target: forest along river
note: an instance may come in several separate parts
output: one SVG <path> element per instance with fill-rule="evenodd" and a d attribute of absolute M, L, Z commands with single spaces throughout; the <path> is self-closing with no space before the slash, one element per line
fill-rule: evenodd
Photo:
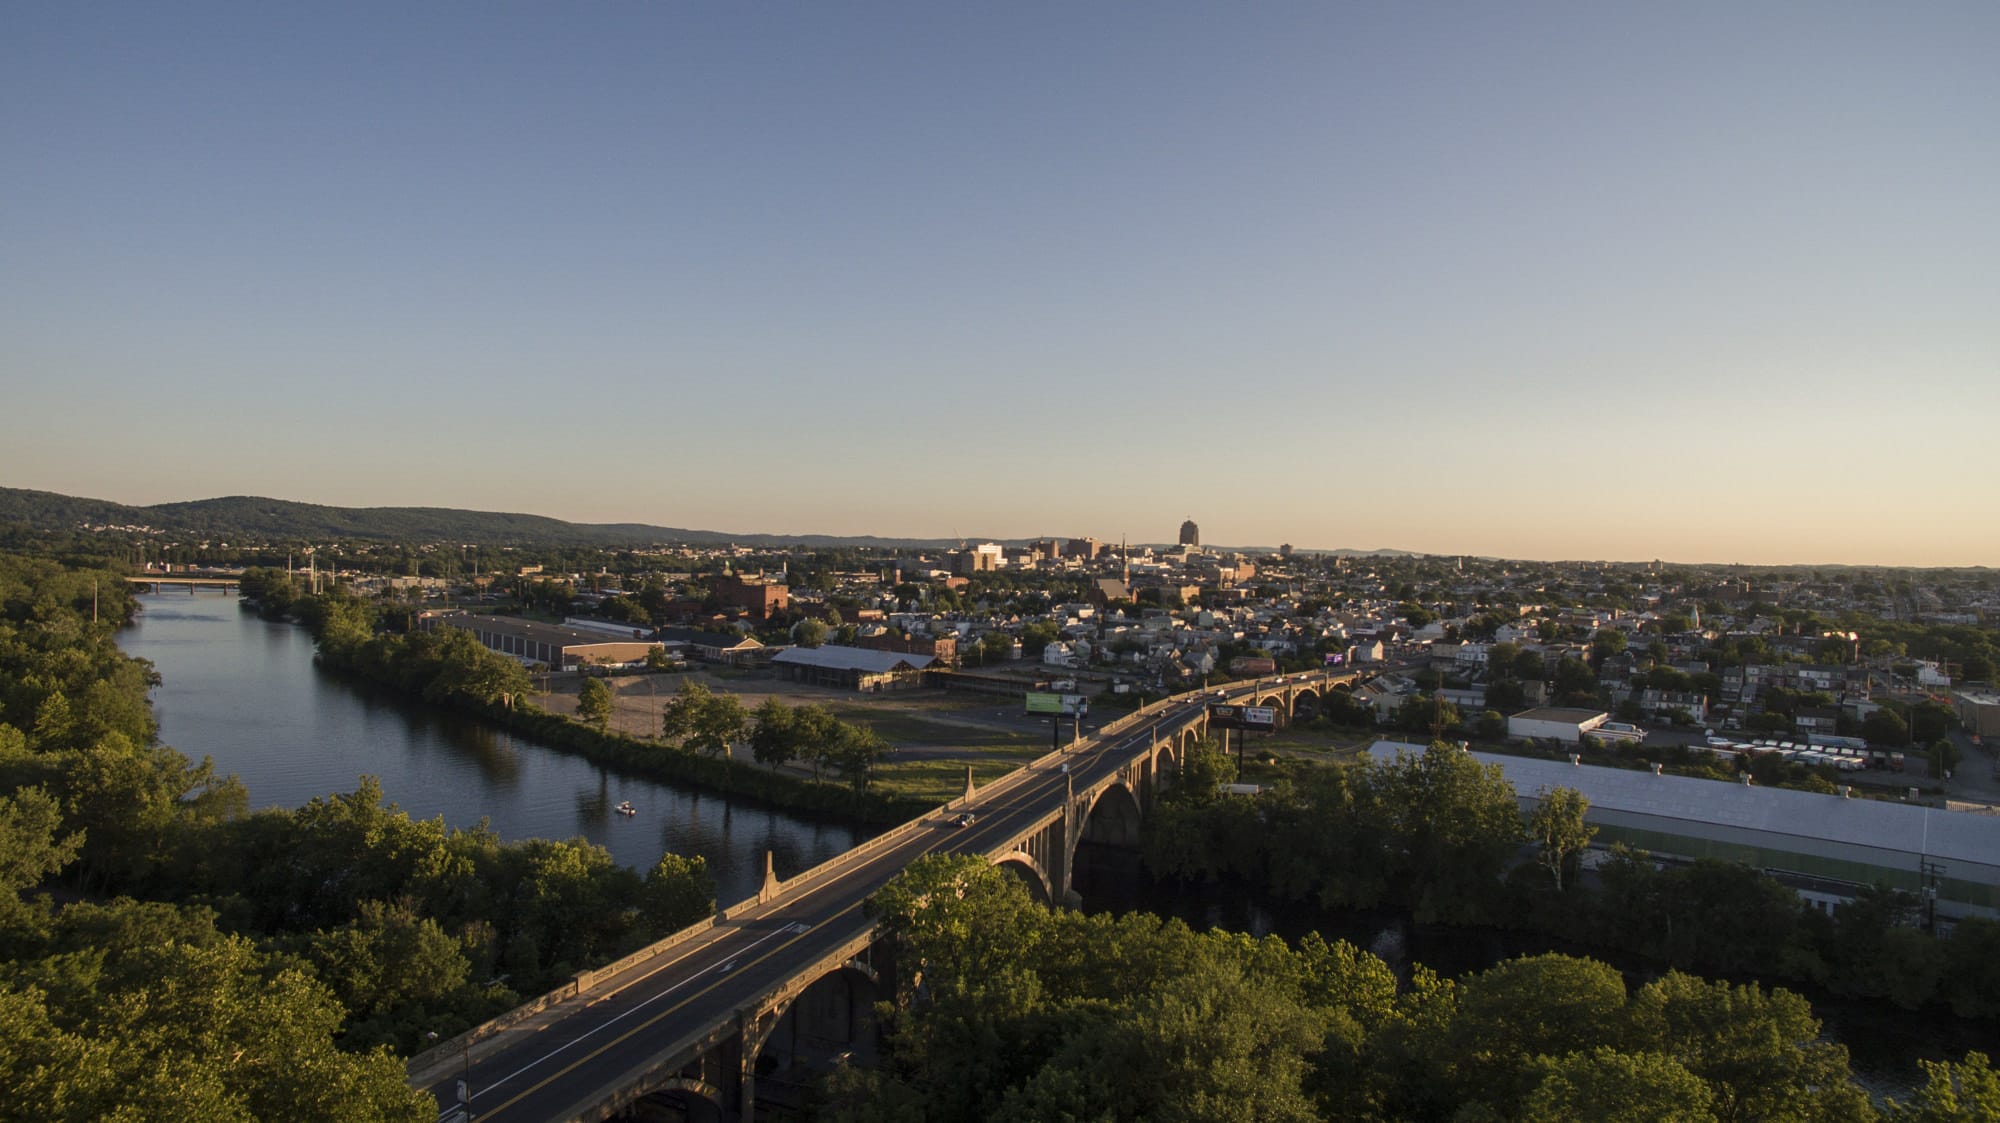
<path fill-rule="evenodd" d="M 119 640 L 125 652 L 152 661 L 164 682 L 152 695 L 163 742 L 243 779 L 254 807 L 296 807 L 317 796 L 354 791 L 362 774 L 378 776 L 386 799 L 420 820 L 442 816 L 451 827 L 470 827 L 484 817 L 503 839 L 583 837 L 606 848 L 617 862 L 644 872 L 665 852 L 705 856 L 726 904 L 755 892 L 767 848 L 786 874 L 841 854 L 867 837 L 867 832 L 835 820 L 819 821 L 616 773 L 520 739 L 493 725 L 410 702 L 385 691 L 319 672 L 313 662 L 313 643 L 303 627 L 263 621 L 232 596 L 161 593 L 140 596 L 144 611 Z M 1404 976 L 1415 961 L 1452 976 L 1545 949 L 1592 955 L 1531 934 L 1413 924 L 1394 915 L 1321 913 L 1229 887 L 1208 886 L 1195 893 L 1147 878 L 1132 854 L 1079 854 L 1087 911 L 1144 909 L 1193 924 L 1296 939 L 1313 929 L 1379 953 Z M 1921 1078 L 1915 1059 L 1959 1059 L 1968 1048 L 1990 1048 L 1989 1027 L 1807 992 L 1831 1037 L 1848 1045 L 1858 1079 L 1873 1092 L 1906 1098 Z M 1637 982 L 1646 972 L 1601 953 Z M 611 810 L 625 799 L 640 810 L 628 819 Z"/>
<path fill-rule="evenodd" d="M 219 773 L 234 773 L 247 785 L 252 808 L 301 806 L 312 798 L 355 791 L 363 774 L 379 777 L 384 797 L 418 820 L 442 817 L 448 826 L 467 829 L 485 818 L 502 840 L 583 838 L 606 848 L 618 863 L 645 872 L 666 852 L 706 857 L 722 903 L 733 903 L 757 891 L 766 850 L 774 851 L 780 875 L 794 874 L 850 849 L 870 834 L 838 820 L 816 820 L 731 799 L 613 773 L 585 760 L 533 744 L 488 723 L 410 702 L 379 688 L 323 673 L 313 663 L 313 643 L 305 628 L 262 620 L 232 595 L 159 593 L 139 596 L 143 611 L 118 642 L 128 654 L 150 660 L 164 682 L 152 694 L 162 742 L 196 760 L 209 755 Z M 613 809 L 628 799 L 639 812 L 627 818 Z"/>
<path fill-rule="evenodd" d="M 1602 960 L 1619 969 L 1634 988 L 1665 972 L 1634 957 L 1570 944 L 1539 933 L 1418 923 L 1393 911 L 1323 910 L 1234 884 L 1187 885 L 1151 878 L 1134 856 L 1086 842 L 1076 861 L 1084 911 L 1118 914 L 1136 910 L 1180 919 L 1196 930 L 1217 928 L 1261 937 L 1274 934 L 1294 943 L 1313 930 L 1330 940 L 1344 940 L 1381 957 L 1407 983 L 1413 965 L 1421 963 L 1447 978 L 1483 970 L 1509 958 L 1553 952 Z M 1908 1101 L 1924 1080 L 1918 1060 L 1961 1060 L 1970 1049 L 1993 1054 L 1992 1023 L 1960 1019 L 1947 1012 L 1901 1010 L 1888 1003 L 1850 999 L 1798 983 L 1776 980 L 1763 985 L 1798 992 L 1811 1002 L 1826 1039 L 1846 1045 L 1856 1080 L 1873 1095 Z"/>

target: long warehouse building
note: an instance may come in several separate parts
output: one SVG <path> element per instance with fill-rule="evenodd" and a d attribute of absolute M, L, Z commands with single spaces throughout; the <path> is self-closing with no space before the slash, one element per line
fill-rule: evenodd
<path fill-rule="evenodd" d="M 1539 793 L 1562 786 L 1576 790 L 1590 802 L 1586 820 L 1598 829 L 1594 846 L 1621 842 L 1661 857 L 1723 859 L 1782 874 L 1853 885 L 1881 884 L 1921 893 L 1930 867 L 1935 867 L 1939 916 L 2000 916 L 2000 817 L 1892 801 L 1863 799 L 1473 751 L 1479 763 L 1497 765 L 1514 788 L 1525 814 L 1539 804 Z M 1397 752 L 1422 752 L 1422 746 L 1379 741 L 1369 750 L 1376 759 L 1393 759 Z"/>

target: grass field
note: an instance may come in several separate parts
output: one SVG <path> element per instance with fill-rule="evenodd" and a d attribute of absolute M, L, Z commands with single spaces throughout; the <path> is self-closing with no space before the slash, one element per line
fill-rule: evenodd
<path fill-rule="evenodd" d="M 876 768 L 871 785 L 874 790 L 937 804 L 944 803 L 963 794 L 966 766 L 972 767 L 976 785 L 984 785 L 1015 770 L 1018 766 L 1015 762 L 1003 760 L 922 760 L 888 763 Z"/>

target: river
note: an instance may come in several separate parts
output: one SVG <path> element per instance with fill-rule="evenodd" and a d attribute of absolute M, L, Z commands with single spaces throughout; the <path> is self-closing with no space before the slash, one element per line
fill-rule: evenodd
<path fill-rule="evenodd" d="M 840 854 L 869 835 L 839 820 L 817 820 L 618 773 L 523 740 L 493 725 L 406 701 L 395 694 L 318 671 L 309 634 L 295 625 L 270 622 L 242 609 L 235 595 L 142 594 L 138 622 L 119 636 L 123 651 L 151 661 L 164 681 L 152 694 L 161 740 L 193 758 L 212 757 L 218 770 L 242 778 L 254 807 L 297 807 L 316 797 L 355 790 L 362 774 L 378 777 L 386 799 L 419 820 L 441 816 L 449 827 L 472 827 L 483 818 L 504 839 L 580 837 L 606 848 L 617 862 L 644 872 L 666 852 L 705 857 L 725 904 L 755 893 L 768 849 L 785 876 Z M 639 809 L 631 818 L 611 810 L 627 799 Z"/>
<path fill-rule="evenodd" d="M 378 776 L 386 798 L 420 820 L 441 815 L 449 826 L 468 828 L 484 817 L 503 839 L 581 837 L 606 848 L 619 863 L 644 871 L 666 852 L 705 856 L 725 903 L 755 892 L 767 848 L 783 875 L 831 858 L 865 839 L 867 832 L 837 821 L 820 821 L 620 774 L 517 738 L 505 730 L 318 671 L 307 632 L 242 611 L 235 596 L 161 593 L 141 596 L 141 617 L 119 637 L 124 651 L 152 661 L 164 681 L 152 696 L 163 742 L 242 778 L 256 807 L 296 807 L 317 796 L 354 790 L 361 774 Z M 1086 891 L 1086 908 L 1116 911 L 1138 908 L 1209 927 L 1296 938 L 1314 929 L 1378 952 L 1402 973 L 1415 961 L 1451 976 L 1484 968 L 1506 957 L 1552 949 L 1616 959 L 1527 934 L 1418 925 L 1395 915 L 1321 913 L 1229 887 L 1186 888 L 1146 878 L 1132 855 L 1100 852 L 1078 857 L 1102 877 Z M 1916 1059 L 1960 1058 L 1968 1048 L 1991 1049 L 1989 1026 L 1809 993 L 1830 1037 L 1848 1044 L 1858 1079 L 1874 1093 L 1905 1097 L 1921 1079 Z M 628 819 L 611 811 L 623 799 L 641 811 Z M 1646 971 L 1621 962 L 1630 977 Z"/>

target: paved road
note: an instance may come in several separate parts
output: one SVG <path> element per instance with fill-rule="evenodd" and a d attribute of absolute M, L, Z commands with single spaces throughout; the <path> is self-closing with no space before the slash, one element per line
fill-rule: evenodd
<path fill-rule="evenodd" d="M 736 1010 L 868 929 L 862 902 L 916 858 L 934 852 L 990 852 L 1062 804 L 1067 783 L 1085 786 L 1111 773 L 1159 733 L 1178 730 L 1201 713 L 1200 702 L 1194 701 L 1107 743 L 1087 743 L 1067 755 L 1070 777 L 1054 765 L 1025 769 L 993 783 L 968 807 L 978 818 L 969 828 L 939 822 L 716 926 L 713 932 L 597 985 L 588 995 L 551 1009 L 474 1047 L 468 1060 L 472 1111 L 477 1120 L 538 1121 L 563 1118 L 578 1099 L 643 1062 L 666 1043 L 731 1017 Z M 461 1066 L 442 1061 L 416 1079 L 444 1108 L 439 1120 L 457 1118 L 457 1083 L 467 1074 Z"/>

